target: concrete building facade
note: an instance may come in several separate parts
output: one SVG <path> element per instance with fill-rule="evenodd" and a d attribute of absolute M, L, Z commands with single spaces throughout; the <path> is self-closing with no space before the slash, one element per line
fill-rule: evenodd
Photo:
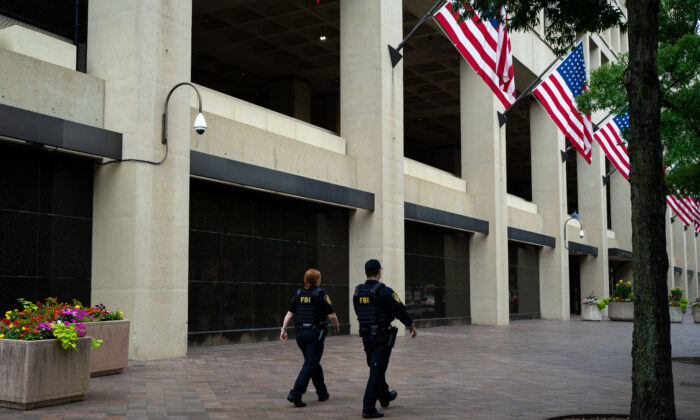
<path fill-rule="evenodd" d="M 397 45 L 432 3 L 420 0 L 349 0 L 240 2 L 232 7 L 214 1 L 90 0 L 81 22 L 87 27 L 83 45 L 4 13 L 0 37 L 0 286 L 4 291 L 1 310 L 11 309 L 17 297 L 42 299 L 50 295 L 119 307 L 132 321 L 130 358 L 150 359 L 185 355 L 188 346 L 275 339 L 289 300 L 309 267 L 319 267 L 346 334 L 358 332 L 351 302 L 354 285 L 364 280 L 363 262 L 377 257 L 384 266 L 383 280 L 397 291 L 421 326 L 474 323 L 503 326 L 518 318 L 568 319 L 588 293 L 608 297 L 615 279 L 633 280 L 629 183 L 615 172 L 606 187 L 601 181 L 609 166 L 601 149 L 594 144 L 591 165 L 571 150 L 563 163 L 561 153 L 569 143 L 535 100 L 522 101 L 501 128 L 496 115 L 504 107 L 431 23 L 424 27 L 397 66 L 393 68 L 386 45 Z M 699 239 L 668 212 L 669 287 L 681 286 L 693 300 L 698 294 Z M 556 57 L 544 40 L 542 23 L 528 32 L 511 34 L 517 92 L 521 93 Z M 615 29 L 583 37 L 589 71 L 616 59 L 627 50 L 626 36 Z M 180 82 L 192 82 L 200 93 L 208 128 L 202 136 L 191 130 L 198 108 L 198 94 L 187 85 L 173 91 L 168 107 L 168 145 L 161 142 L 165 96 Z M 585 236 L 568 214 L 579 212 Z"/>

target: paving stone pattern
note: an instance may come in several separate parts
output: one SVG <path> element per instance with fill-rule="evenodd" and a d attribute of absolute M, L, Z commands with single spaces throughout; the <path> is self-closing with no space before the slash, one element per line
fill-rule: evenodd
<path fill-rule="evenodd" d="M 539 419 L 577 413 L 628 413 L 631 394 L 631 351 L 632 322 L 584 322 L 574 319 L 568 321 L 530 320 L 515 321 L 506 327 L 470 326 L 420 329 L 417 339 L 398 338 L 387 376 L 390 387 L 398 389 L 398 399 L 385 411 L 386 418 L 497 419 Z M 109 419 L 138 418 L 161 419 L 209 418 L 272 419 L 331 419 L 360 418 L 362 396 L 368 372 L 360 339 L 355 336 L 328 337 L 322 362 L 331 399 L 318 403 L 312 385 L 305 396 L 307 408 L 295 408 L 285 400 L 302 362 L 301 355 L 294 341 L 244 344 L 192 349 L 187 357 L 143 362 L 132 361 L 122 374 L 91 379 L 91 391 L 82 402 L 27 411 L 0 409 L 0 419 L 49 419 L 68 418 Z M 673 362 L 677 414 L 680 419 L 700 419 L 700 365 Z M 672 324 L 673 357 L 700 357 L 700 324 L 694 324 L 687 313 L 683 324 Z"/>

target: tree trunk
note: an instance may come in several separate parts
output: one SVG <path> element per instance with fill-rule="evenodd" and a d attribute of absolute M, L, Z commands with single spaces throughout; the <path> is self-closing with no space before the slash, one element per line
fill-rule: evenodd
<path fill-rule="evenodd" d="M 630 134 L 629 148 L 632 213 L 632 236 L 634 260 L 634 327 L 632 349 L 633 366 L 632 373 L 632 398 L 630 415 L 632 419 L 675 419 L 675 408 L 671 358 L 670 323 L 667 296 L 667 281 L 668 259 L 666 251 L 665 220 L 665 189 L 663 177 L 662 143 L 660 137 L 660 95 L 657 65 L 659 0 L 650 0 L 628 1 L 629 45 L 629 66 L 625 74 L 625 83 L 629 100 Z"/>

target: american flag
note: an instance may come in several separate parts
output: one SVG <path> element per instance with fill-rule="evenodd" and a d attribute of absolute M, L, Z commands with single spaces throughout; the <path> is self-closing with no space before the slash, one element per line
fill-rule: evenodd
<path fill-rule="evenodd" d="M 590 165 L 591 159 L 591 147 L 593 140 L 593 133 L 590 115 L 581 116 L 574 99 L 586 90 L 586 74 L 584 56 L 582 43 L 579 44 L 564 60 L 533 92 L 536 97 L 559 128 Z"/>
<path fill-rule="evenodd" d="M 452 12 L 452 0 L 448 2 L 435 13 L 434 18 L 459 52 L 474 70 L 487 84 L 501 102 L 505 108 L 510 107 L 515 100 L 515 88 L 511 46 L 505 23 L 500 24 L 496 19 L 480 21 L 479 15 L 475 13 L 471 18 L 459 23 L 460 12 Z M 502 19 L 504 23 L 508 15 L 502 7 L 501 12 Z"/>
<path fill-rule="evenodd" d="M 696 202 L 693 198 L 689 196 L 685 200 L 688 206 L 693 217 L 694 228 L 696 232 L 700 233 L 700 202 Z"/>
<path fill-rule="evenodd" d="M 623 114 L 615 116 L 611 121 L 606 124 L 594 134 L 594 138 L 602 148 L 608 158 L 617 170 L 623 175 L 625 179 L 629 180 L 630 163 L 627 151 L 627 142 L 623 137 L 623 133 L 629 129 L 629 114 L 626 110 Z"/>
<path fill-rule="evenodd" d="M 687 199 L 680 199 L 672 195 L 667 195 L 666 198 L 667 203 L 686 226 L 690 226 L 693 225 L 694 219 L 693 212 L 691 208 L 690 203 Z"/>

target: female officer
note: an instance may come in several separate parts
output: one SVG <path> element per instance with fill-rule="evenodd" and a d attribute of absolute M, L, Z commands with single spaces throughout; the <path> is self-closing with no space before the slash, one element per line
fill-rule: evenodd
<path fill-rule="evenodd" d="M 321 281 L 321 274 L 319 270 L 310 267 L 304 275 L 304 287 L 299 289 L 293 297 L 283 323 L 280 337 L 281 341 L 286 342 L 288 337 L 286 331 L 292 317 L 296 316 L 296 341 L 304 357 L 304 363 L 299 373 L 293 388 L 286 398 L 297 407 L 303 407 L 307 404 L 302 400 L 302 396 L 306 391 L 309 381 L 312 379 L 319 401 L 326 401 L 329 396 L 324 380 L 322 368 L 320 364 L 324 346 L 325 332 L 327 325 L 325 321 L 327 317 L 333 325 L 333 332 L 338 334 L 339 328 L 338 319 L 334 311 L 329 297 L 324 290 L 319 288 Z"/>

